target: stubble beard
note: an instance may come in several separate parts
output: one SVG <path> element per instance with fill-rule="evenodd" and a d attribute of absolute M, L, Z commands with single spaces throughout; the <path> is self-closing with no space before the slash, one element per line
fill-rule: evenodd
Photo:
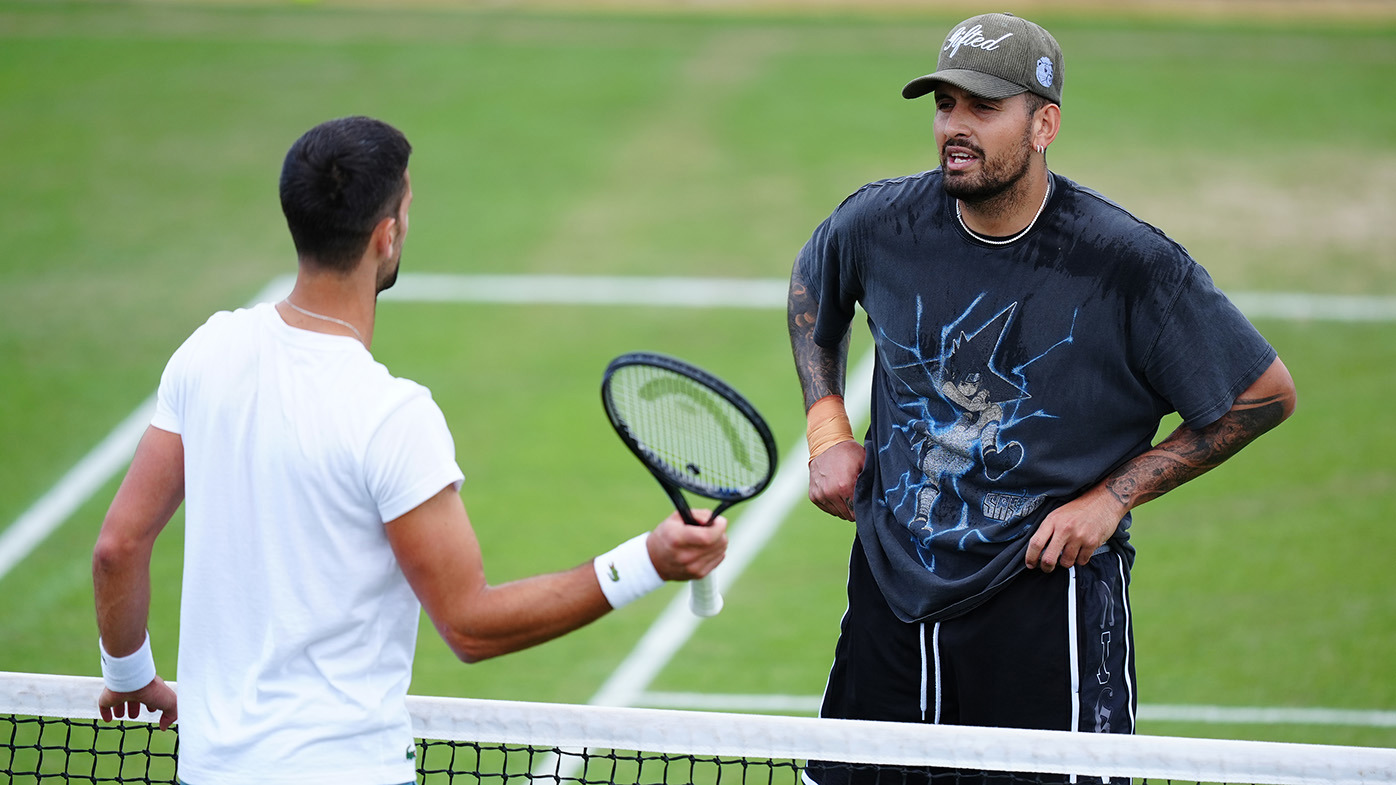
<path fill-rule="evenodd" d="M 1016 188 L 1026 177 L 1031 163 L 1029 135 L 1025 133 L 1022 145 L 995 158 L 988 157 L 981 148 L 965 141 L 956 141 L 957 146 L 966 147 L 979 156 L 981 163 L 980 170 L 973 174 L 949 172 L 944 165 L 947 157 L 943 145 L 941 153 L 944 189 L 946 194 L 984 212 L 1011 209 Z"/>
<path fill-rule="evenodd" d="M 380 270 L 378 277 L 377 284 L 376 293 L 381 293 L 394 285 L 397 279 L 400 267 L 401 255 L 400 251 L 389 270 Z"/>

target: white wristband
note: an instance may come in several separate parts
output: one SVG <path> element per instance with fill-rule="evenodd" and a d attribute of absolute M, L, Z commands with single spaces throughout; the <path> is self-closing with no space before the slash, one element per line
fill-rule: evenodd
<path fill-rule="evenodd" d="M 623 543 L 612 550 L 595 558 L 593 564 L 600 586 L 612 608 L 620 608 L 660 587 L 664 582 L 655 568 L 648 554 L 647 541 L 649 533 L 645 533 Z"/>
<path fill-rule="evenodd" d="M 141 647 L 130 655 L 115 657 L 109 654 L 99 638 L 99 648 L 101 656 L 101 667 L 105 686 L 113 692 L 120 693 L 134 692 L 150 684 L 156 678 L 156 669 L 152 653 L 148 630 L 145 639 Z"/>

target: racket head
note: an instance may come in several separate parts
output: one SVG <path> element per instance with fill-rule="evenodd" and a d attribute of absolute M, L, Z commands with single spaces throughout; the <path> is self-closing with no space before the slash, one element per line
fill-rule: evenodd
<path fill-rule="evenodd" d="M 666 355 L 637 351 L 616 357 L 607 367 L 602 384 L 602 400 L 609 420 L 624 443 L 666 487 L 675 486 L 693 494 L 722 502 L 722 508 L 753 497 L 763 491 L 771 481 L 778 457 L 770 429 L 754 406 L 728 384 L 698 367 Z"/>

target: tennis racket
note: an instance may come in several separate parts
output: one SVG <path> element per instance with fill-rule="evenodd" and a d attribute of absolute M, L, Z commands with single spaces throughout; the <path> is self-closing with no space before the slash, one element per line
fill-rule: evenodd
<path fill-rule="evenodd" d="M 681 490 L 720 502 L 713 512 L 713 518 L 734 504 L 757 496 L 770 483 L 776 464 L 776 449 L 770 430 L 760 415 L 746 399 L 715 376 L 675 358 L 651 353 L 628 353 L 615 358 L 607 367 L 602 384 L 602 399 L 608 418 L 623 442 L 659 482 L 686 523 L 698 525 Z M 691 610 L 695 615 L 707 617 L 720 613 L 723 601 L 711 574 L 692 583 Z"/>

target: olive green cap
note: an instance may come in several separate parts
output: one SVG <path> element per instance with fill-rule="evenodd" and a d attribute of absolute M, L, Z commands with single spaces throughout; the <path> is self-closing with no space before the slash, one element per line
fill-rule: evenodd
<path fill-rule="evenodd" d="M 1005 13 L 991 13 L 973 17 L 962 22 L 948 34 L 939 55 L 936 72 L 911 80 L 902 90 L 903 98 L 914 99 L 932 92 L 943 82 L 984 98 L 999 99 L 1030 91 L 1057 104 L 1061 103 L 1064 70 L 1061 50 L 1055 39 L 1043 28 L 1027 20 Z"/>

